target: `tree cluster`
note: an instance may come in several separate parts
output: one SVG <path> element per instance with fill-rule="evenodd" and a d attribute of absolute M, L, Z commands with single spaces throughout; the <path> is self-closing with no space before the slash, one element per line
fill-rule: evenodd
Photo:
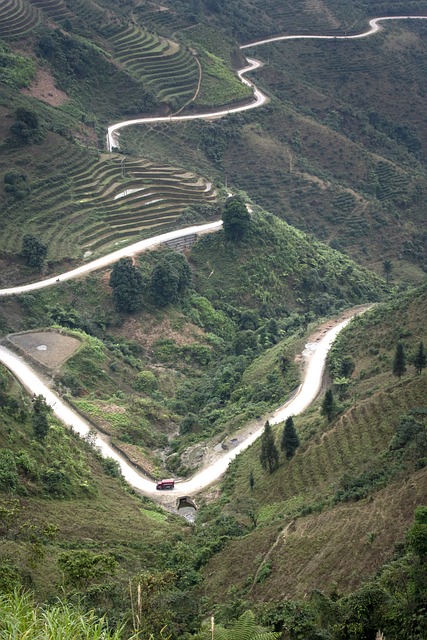
<path fill-rule="evenodd" d="M 392 368 L 393 375 L 397 376 L 400 379 L 407 369 L 407 358 L 404 346 L 400 341 L 396 347 Z M 423 369 L 427 366 L 427 355 L 424 347 L 424 343 L 421 341 L 418 346 L 417 352 L 412 359 L 412 363 L 417 373 L 421 374 Z"/>
<path fill-rule="evenodd" d="M 260 462 L 263 468 L 271 473 L 277 469 L 279 465 L 279 453 L 275 442 L 275 438 L 269 420 L 265 424 L 264 431 L 261 437 L 261 445 Z M 282 433 L 280 445 L 280 449 L 284 454 L 287 460 L 290 460 L 294 455 L 300 444 L 300 441 L 294 425 L 293 417 L 289 416 L 286 420 Z M 253 489 L 254 480 L 252 475 L 249 480 L 251 489 Z"/>
<path fill-rule="evenodd" d="M 43 130 L 40 125 L 38 117 L 35 112 L 22 108 L 18 108 L 16 111 L 16 121 L 10 128 L 10 136 L 9 140 L 16 145 L 26 145 L 35 142 L 40 142 L 43 138 Z"/>
<path fill-rule="evenodd" d="M 246 206 L 239 198 L 232 197 L 228 200 L 225 206 L 222 217 L 223 223 L 223 228 L 226 239 L 235 242 L 241 241 L 247 234 L 249 230 L 251 218 Z"/>
<path fill-rule="evenodd" d="M 177 252 L 167 252 L 153 268 L 150 276 L 145 279 L 139 269 L 135 266 L 130 258 L 123 258 L 114 265 L 110 277 L 109 284 L 113 291 L 113 298 L 116 309 L 120 312 L 131 313 L 141 309 L 145 298 L 160 307 L 164 307 L 177 302 L 192 283 L 192 273 L 189 263 L 183 255 Z"/>
<path fill-rule="evenodd" d="M 155 302 L 158 306 L 163 307 L 169 304 L 177 302 L 186 289 L 191 285 L 192 279 L 192 274 L 190 266 L 187 260 L 182 254 L 176 252 L 172 252 L 165 255 L 157 265 L 153 269 L 150 282 L 150 291 Z"/>
<path fill-rule="evenodd" d="M 24 172 L 14 170 L 14 171 L 7 172 L 4 176 L 5 191 L 14 197 L 15 199 L 20 200 L 24 199 L 31 191 L 31 188 L 28 182 L 28 177 Z"/>
<path fill-rule="evenodd" d="M 41 269 L 47 256 L 48 250 L 47 246 L 40 239 L 30 234 L 26 234 L 23 239 L 21 254 L 27 266 L 35 268 Z"/>

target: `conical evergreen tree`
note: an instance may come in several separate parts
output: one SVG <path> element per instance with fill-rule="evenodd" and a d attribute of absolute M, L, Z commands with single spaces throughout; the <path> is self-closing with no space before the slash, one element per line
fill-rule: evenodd
<path fill-rule="evenodd" d="M 406 358 L 404 349 L 403 344 L 399 342 L 396 347 L 396 350 L 393 363 L 393 368 L 392 370 L 394 375 L 396 375 L 400 379 L 403 374 L 406 370 Z"/>
<path fill-rule="evenodd" d="M 296 432 L 292 415 L 286 419 L 285 425 L 283 429 L 281 443 L 281 449 L 285 454 L 287 459 L 292 458 L 300 443 L 299 438 Z"/>
<path fill-rule="evenodd" d="M 272 473 L 277 468 L 279 460 L 279 454 L 275 444 L 274 435 L 272 431 L 270 423 L 267 421 L 265 424 L 264 431 L 261 438 L 261 449 L 260 460 L 262 467 Z"/>
<path fill-rule="evenodd" d="M 419 345 L 418 350 L 414 358 L 413 363 L 418 374 L 421 374 L 422 370 L 426 367 L 427 363 L 427 357 L 423 342 L 420 342 Z"/>
<path fill-rule="evenodd" d="M 334 398 L 332 390 L 328 389 L 325 394 L 324 399 L 322 403 L 321 410 L 321 415 L 326 416 L 329 422 L 332 420 L 335 414 L 336 407 Z"/>

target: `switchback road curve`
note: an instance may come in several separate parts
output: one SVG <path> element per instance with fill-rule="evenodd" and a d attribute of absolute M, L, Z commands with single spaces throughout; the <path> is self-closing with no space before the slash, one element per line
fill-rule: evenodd
<path fill-rule="evenodd" d="M 292 399 L 277 409 L 269 418 L 271 424 L 277 424 L 284 421 L 288 416 L 299 414 L 310 405 L 319 393 L 328 351 L 339 332 L 346 326 L 353 316 L 364 310 L 359 308 L 346 314 L 346 318 L 339 321 L 326 331 L 321 338 L 308 344 L 303 352 L 304 370 L 304 380 Z M 37 372 L 21 357 L 4 346 L 0 345 L 0 362 L 5 365 L 22 384 L 30 394 L 43 395 L 57 418 L 83 438 L 94 432 L 93 425 L 84 419 L 78 412 L 73 409 L 51 389 L 47 380 Z M 196 494 L 220 478 L 234 458 L 253 443 L 262 433 L 265 421 L 261 421 L 254 429 L 251 434 L 233 449 L 223 454 L 213 463 L 200 471 L 188 480 L 176 483 L 174 490 L 167 492 L 167 502 L 171 496 L 190 496 Z M 94 443 L 104 457 L 111 457 L 119 463 L 123 475 L 127 482 L 144 495 L 154 497 L 161 502 L 163 495 L 156 490 L 156 484 L 140 472 L 111 446 L 109 437 L 97 431 Z"/>
<path fill-rule="evenodd" d="M 135 243 L 63 274 L 29 284 L 0 290 L 0 296 L 9 296 L 48 287 L 64 281 L 79 277 L 107 266 L 126 256 L 132 256 L 168 240 L 196 233 L 215 231 L 223 224 L 219 221 L 213 223 L 171 232 Z M 300 413 L 314 400 L 319 391 L 327 353 L 333 341 L 343 327 L 349 322 L 348 318 L 327 331 L 325 335 L 304 354 L 306 361 L 306 369 L 303 383 L 294 398 L 276 411 L 270 420 L 274 424 L 282 421 L 289 415 Z M 0 346 L 0 360 L 22 383 L 31 394 L 42 394 L 58 418 L 82 436 L 88 435 L 93 427 L 55 394 L 49 387 L 46 381 L 18 356 L 4 346 Z M 108 127 L 107 144 L 109 150 L 119 145 L 118 138 L 120 129 L 134 125 L 161 122 L 174 122 L 218 118 L 256 108 L 266 103 L 268 99 L 253 83 L 242 76 L 262 65 L 258 60 L 248 59 L 248 65 L 237 73 L 242 81 L 253 88 L 254 100 L 249 104 L 233 107 L 215 112 L 165 117 L 152 117 L 123 121 Z M 188 481 L 177 484 L 174 492 L 180 495 L 193 495 L 216 480 L 223 474 L 232 459 L 256 440 L 262 432 L 262 424 L 245 440 L 210 466 L 205 468 Z M 136 489 L 147 495 L 157 495 L 154 483 L 140 473 L 119 454 L 109 443 L 108 438 L 98 433 L 96 443 L 103 455 L 111 457 L 119 462 L 124 477 Z M 427 16 L 394 16 L 376 18 L 370 21 L 368 31 L 360 34 L 345 36 L 300 35 L 278 36 L 254 42 L 241 46 L 241 50 L 261 45 L 285 40 L 308 39 L 330 39 L 339 40 L 359 39 L 375 34 L 380 28 L 380 22 L 391 20 L 410 20 L 427 19 Z"/>
<path fill-rule="evenodd" d="M 136 255 L 168 240 L 189 235 L 215 231 L 221 228 L 222 221 L 215 222 L 174 231 L 134 243 L 114 252 L 85 264 L 77 268 L 52 277 L 29 284 L 0 289 L 0 297 L 14 295 L 33 291 L 58 284 L 65 281 L 83 276 L 93 271 L 104 268 L 112 264 L 121 258 Z M 123 121 L 109 126 L 107 134 L 107 146 L 109 150 L 119 146 L 119 130 L 130 126 L 166 122 L 177 122 L 203 119 L 208 120 L 222 117 L 260 107 L 269 100 L 252 82 L 244 78 L 245 74 L 258 68 L 263 64 L 259 61 L 247 58 L 248 65 L 237 72 L 243 83 L 253 88 L 255 98 L 251 103 L 217 111 L 188 115 L 180 115 L 165 117 L 150 117 Z M 343 40 L 360 39 L 377 33 L 380 29 L 380 22 L 394 20 L 425 20 L 427 16 L 392 16 L 372 19 L 369 23 L 370 28 L 361 34 L 340 36 L 318 35 L 298 35 L 278 36 L 246 44 L 241 46 L 242 50 L 249 48 L 286 40 L 310 39 Z"/>
<path fill-rule="evenodd" d="M 268 97 L 259 90 L 254 83 L 245 78 L 244 75 L 260 67 L 263 63 L 255 59 L 247 58 L 248 65 L 237 72 L 240 79 L 245 85 L 252 87 L 254 100 L 250 103 L 216 111 L 204 112 L 198 114 L 140 118 L 120 122 L 110 126 L 107 133 L 107 146 L 110 151 L 115 147 L 119 149 L 119 131 L 123 128 L 139 124 L 145 124 L 187 121 L 201 119 L 211 120 L 257 108 L 268 102 Z M 239 46 L 241 50 L 260 46 L 266 44 L 288 40 L 304 40 L 308 39 L 323 40 L 349 40 L 365 38 L 376 33 L 381 29 L 380 22 L 392 20 L 406 20 L 427 19 L 427 16 L 392 16 L 388 17 L 380 17 L 370 20 L 368 30 L 360 34 L 336 36 L 328 35 L 298 35 L 276 36 Z"/>

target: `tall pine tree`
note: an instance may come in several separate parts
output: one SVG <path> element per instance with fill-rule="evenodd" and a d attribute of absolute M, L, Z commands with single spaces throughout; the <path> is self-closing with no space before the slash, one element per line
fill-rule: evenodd
<path fill-rule="evenodd" d="M 336 408 L 335 402 L 332 390 L 328 389 L 325 394 L 321 407 L 321 415 L 326 416 L 328 421 L 331 422 L 335 414 Z"/>
<path fill-rule="evenodd" d="M 392 371 L 394 375 L 396 375 L 400 379 L 403 374 L 406 370 L 406 358 L 404 349 L 403 344 L 399 342 L 396 347 L 396 349 L 393 363 L 393 367 Z"/>
<path fill-rule="evenodd" d="M 279 454 L 275 444 L 274 435 L 270 424 L 267 420 L 265 424 L 264 431 L 261 438 L 261 449 L 260 460 L 262 467 L 272 473 L 277 468 L 279 461 Z"/>
<path fill-rule="evenodd" d="M 413 363 L 418 374 L 421 374 L 422 370 L 426 367 L 427 363 L 427 357 L 423 342 L 420 342 L 419 345 L 418 350 L 413 360 Z"/>
<path fill-rule="evenodd" d="M 286 419 L 285 425 L 283 429 L 281 443 L 281 449 L 285 454 L 287 459 L 292 458 L 300 444 L 299 438 L 296 432 L 292 415 Z"/>

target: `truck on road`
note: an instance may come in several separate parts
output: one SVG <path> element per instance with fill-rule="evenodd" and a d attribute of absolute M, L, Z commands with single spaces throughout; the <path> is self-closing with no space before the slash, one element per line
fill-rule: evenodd
<path fill-rule="evenodd" d="M 174 485 L 175 483 L 174 479 L 163 479 L 158 482 L 155 489 L 159 490 L 174 489 Z"/>

